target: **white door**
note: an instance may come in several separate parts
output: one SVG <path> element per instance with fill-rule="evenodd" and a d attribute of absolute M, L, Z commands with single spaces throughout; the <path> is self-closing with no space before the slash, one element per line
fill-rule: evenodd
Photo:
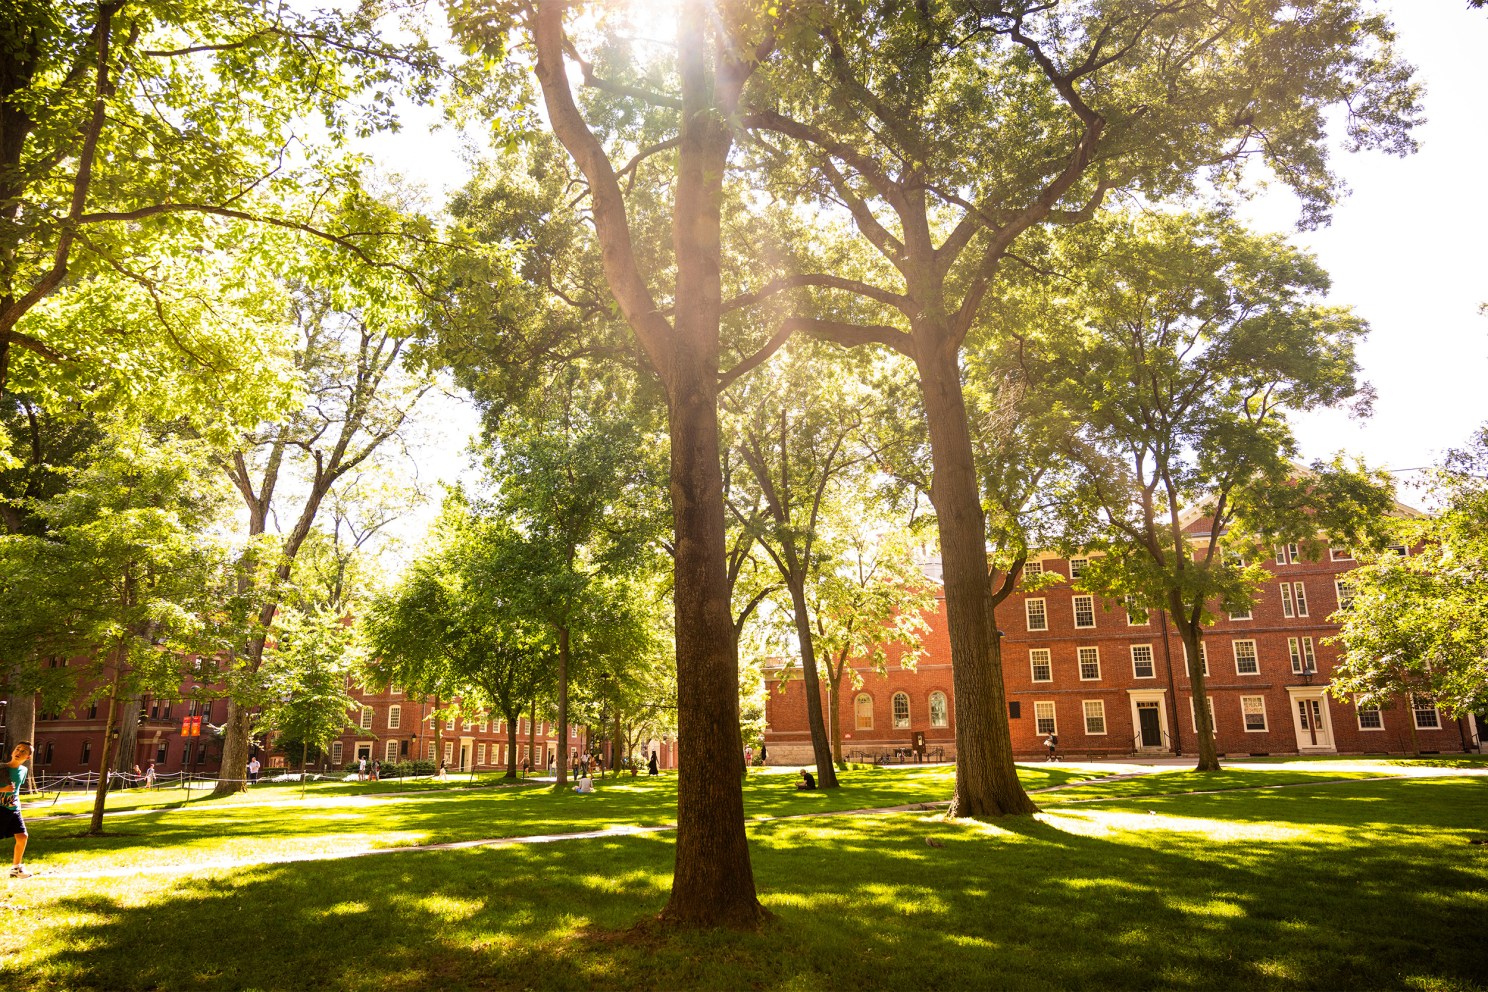
<path fill-rule="evenodd" d="M 1299 751 L 1332 751 L 1336 750 L 1333 740 L 1325 702 L 1319 694 L 1307 696 L 1294 696 L 1293 701 L 1294 729 L 1296 733 Z"/>

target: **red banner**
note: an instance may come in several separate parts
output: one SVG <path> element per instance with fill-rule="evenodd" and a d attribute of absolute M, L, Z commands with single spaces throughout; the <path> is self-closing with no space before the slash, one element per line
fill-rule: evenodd
<path fill-rule="evenodd" d="M 181 733 L 183 737 L 199 737 L 201 733 L 202 723 L 203 718 L 200 716 L 189 716 L 183 717 Z"/>
<path fill-rule="evenodd" d="M 191 736 L 192 717 L 187 716 L 182 718 L 181 735 L 185 737 Z"/>

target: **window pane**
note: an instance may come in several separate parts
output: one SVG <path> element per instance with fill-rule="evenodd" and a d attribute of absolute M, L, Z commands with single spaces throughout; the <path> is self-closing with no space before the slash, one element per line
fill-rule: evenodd
<path fill-rule="evenodd" d="M 1052 674 L 1051 653 L 1049 649 L 1030 649 L 1030 659 L 1032 675 L 1032 681 L 1039 682 L 1052 681 Z"/>
<path fill-rule="evenodd" d="M 1106 733 L 1103 701 L 1084 701 L 1085 731 L 1087 735 L 1102 735 Z"/>
<path fill-rule="evenodd" d="M 856 718 L 855 722 L 856 730 L 873 729 L 873 713 L 871 696 L 865 693 L 858 696 L 856 700 L 855 709 Z"/>
<path fill-rule="evenodd" d="M 1259 696 L 1242 696 L 1241 701 L 1245 727 L 1246 731 L 1266 731 L 1266 720 L 1264 698 Z"/>
<path fill-rule="evenodd" d="M 1151 645 L 1134 645 L 1131 649 L 1134 676 L 1140 678 L 1150 678 L 1155 676 L 1155 670 L 1153 650 Z"/>
<path fill-rule="evenodd" d="M 896 729 L 903 729 L 910 727 L 910 706 L 907 694 L 897 692 L 892 698 L 893 714 L 893 724 Z"/>
<path fill-rule="evenodd" d="M 1040 631 L 1047 630 L 1047 619 L 1044 599 L 1030 599 L 1025 602 L 1027 621 L 1027 627 L 1029 631 Z"/>
<path fill-rule="evenodd" d="M 945 694 L 938 691 L 932 693 L 930 697 L 930 719 L 932 727 L 948 727 L 948 715 L 947 700 Z"/>
<path fill-rule="evenodd" d="M 1258 674 L 1258 662 L 1256 654 L 1255 642 L 1250 640 L 1232 642 L 1236 665 L 1237 674 Z"/>
<path fill-rule="evenodd" d="M 1295 595 L 1297 616 L 1302 617 L 1309 617 L 1307 599 L 1304 586 L 1302 582 L 1297 582 L 1293 584 L 1293 588 Z"/>
<path fill-rule="evenodd" d="M 1084 680 L 1098 680 L 1100 676 L 1099 656 L 1098 649 L 1093 647 L 1080 647 L 1078 651 L 1080 678 Z"/>
<path fill-rule="evenodd" d="M 1034 706 L 1036 726 L 1036 733 L 1040 735 L 1055 734 L 1057 730 L 1055 719 L 1054 702 L 1035 702 Z"/>
<path fill-rule="evenodd" d="M 1078 628 L 1091 628 L 1095 626 L 1095 619 L 1092 596 L 1077 596 L 1073 598 L 1074 608 L 1074 625 Z"/>

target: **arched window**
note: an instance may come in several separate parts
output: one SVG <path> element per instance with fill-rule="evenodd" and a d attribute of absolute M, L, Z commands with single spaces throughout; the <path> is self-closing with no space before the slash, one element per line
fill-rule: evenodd
<path fill-rule="evenodd" d="M 856 696 L 855 707 L 855 728 L 859 730 L 873 730 L 873 710 L 872 697 L 865 692 Z"/>
<path fill-rule="evenodd" d="M 932 727 L 943 728 L 948 726 L 948 714 L 947 697 L 943 692 L 935 691 L 929 696 L 930 722 Z"/>
<path fill-rule="evenodd" d="M 910 725 L 910 707 L 908 694 L 902 692 L 898 692 L 893 695 L 892 701 L 893 725 L 895 729 L 907 729 Z"/>

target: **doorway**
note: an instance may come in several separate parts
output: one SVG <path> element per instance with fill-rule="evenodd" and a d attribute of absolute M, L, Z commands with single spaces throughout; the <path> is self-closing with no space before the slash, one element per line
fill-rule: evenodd
<path fill-rule="evenodd" d="M 1298 690 L 1294 688 L 1289 690 L 1292 697 L 1292 714 L 1299 753 L 1318 752 L 1336 752 L 1327 705 L 1321 691 Z"/>

